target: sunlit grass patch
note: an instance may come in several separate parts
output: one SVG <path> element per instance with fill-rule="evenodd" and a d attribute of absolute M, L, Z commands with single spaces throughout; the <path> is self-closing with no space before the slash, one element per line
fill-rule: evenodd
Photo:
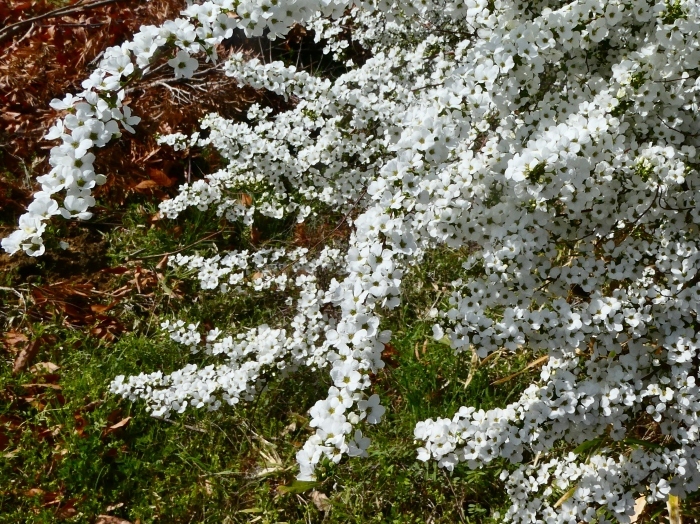
<path fill-rule="evenodd" d="M 497 481 L 501 465 L 473 472 L 460 465 L 452 474 L 416 460 L 413 427 L 426 417 L 449 416 L 463 404 L 486 409 L 506 403 L 523 387 L 525 376 L 496 387 L 490 383 L 527 365 L 527 355 L 505 355 L 474 368 L 470 354 L 455 355 L 449 347 L 432 339 L 430 308 L 460 271 L 461 252 L 433 252 L 408 276 L 425 284 L 406 286 L 404 306 L 386 314 L 384 322 L 395 334 L 384 355 L 387 366 L 372 377 L 372 391 L 379 394 L 388 408 L 384 421 L 367 432 L 373 441 L 368 459 L 344 459 L 340 464 L 324 463 L 317 482 L 305 485 L 296 482 L 296 453 L 312 432 L 307 411 L 332 385 L 326 371 L 301 371 L 271 379 L 257 400 L 212 412 L 193 410 L 166 421 L 150 417 L 142 404 L 113 397 L 106 388 L 115 376 L 162 370 L 165 374 L 189 363 L 216 362 L 216 358 L 193 355 L 159 331 L 160 318 L 176 316 L 189 322 L 226 327 L 234 331 L 266 322 L 280 322 L 283 316 L 278 297 L 261 295 L 255 300 L 199 290 L 186 274 L 161 263 L 161 254 L 183 248 L 217 225 L 215 216 L 193 222 L 176 240 L 166 231 L 178 223 L 150 226 L 154 209 L 134 208 L 127 212 L 128 228 L 113 230 L 109 235 L 109 257 L 113 267 L 126 269 L 110 273 L 112 289 L 131 289 L 111 310 L 127 330 L 112 339 L 96 337 L 65 323 L 60 313 L 36 323 L 26 318 L 24 326 L 51 338 L 35 355 L 34 362 L 50 362 L 58 367 L 50 374 L 28 368 L 13 376 L 10 364 L 2 371 L 4 460 L 0 468 L 0 522 L 92 522 L 100 513 L 119 516 L 133 522 L 486 522 L 505 502 Z M 213 246 L 203 241 L 198 248 L 205 252 Z M 180 293 L 185 289 L 194 294 L 184 301 Z M 136 289 L 134 278 L 141 278 L 142 289 Z M 8 365 L 13 354 L 5 353 Z"/>

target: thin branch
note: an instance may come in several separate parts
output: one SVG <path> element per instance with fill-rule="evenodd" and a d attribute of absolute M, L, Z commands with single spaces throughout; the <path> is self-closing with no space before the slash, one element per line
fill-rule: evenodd
<path fill-rule="evenodd" d="M 182 424 L 182 428 L 183 427 L 192 431 L 194 431 L 206 434 L 209 432 L 205 430 L 205 429 L 190 425 L 186 424 Z M 158 420 L 172 424 L 178 424 L 178 422 L 172 420 L 157 416 L 154 416 L 155 419 Z"/>
<path fill-rule="evenodd" d="M 212 233 L 202 238 L 179 249 L 171 252 L 157 254 L 140 257 L 135 258 L 135 260 L 142 260 L 146 259 L 155 258 L 173 255 L 185 250 L 197 244 L 201 243 L 210 239 L 220 234 L 226 230 L 220 230 Z"/>

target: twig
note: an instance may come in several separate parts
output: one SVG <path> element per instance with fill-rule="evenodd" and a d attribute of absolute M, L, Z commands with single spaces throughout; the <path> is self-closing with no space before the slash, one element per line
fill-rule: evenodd
<path fill-rule="evenodd" d="M 226 475 L 237 476 L 246 477 L 247 475 L 246 473 L 237 471 L 230 470 L 226 470 L 224 471 L 219 472 L 207 473 L 199 476 L 201 477 L 212 476 L 228 476 Z"/>
<path fill-rule="evenodd" d="M 257 38 L 260 50 L 260 53 L 263 60 L 263 64 L 265 61 L 265 54 L 262 45 L 262 40 L 261 38 Z"/>
<path fill-rule="evenodd" d="M 182 89 L 169 85 L 166 81 L 160 80 L 153 83 L 156 85 L 161 85 L 169 90 L 174 100 L 181 104 L 186 104 L 190 103 L 191 99 L 188 92 Z"/>
<path fill-rule="evenodd" d="M 99 61 L 104 54 L 104 50 L 103 50 L 94 57 L 94 58 L 87 64 L 91 66 Z"/>
<path fill-rule="evenodd" d="M 449 476 L 444 469 L 442 471 L 444 476 L 447 481 L 449 487 L 453 494 L 455 502 L 459 499 L 456 493 Z M 466 517 L 464 513 L 463 507 L 463 497 L 457 505 L 458 511 L 460 518 L 460 522 L 466 522 Z"/>
<path fill-rule="evenodd" d="M 40 15 L 16 22 L 0 29 L 0 42 L 12 36 L 23 27 L 30 25 L 37 21 L 51 18 L 55 18 L 82 13 L 93 8 L 128 0 L 99 0 L 96 2 L 85 4 L 80 0 L 77 4 L 56 9 Z"/>
<path fill-rule="evenodd" d="M 18 296 L 20 302 L 24 310 L 24 314 L 26 315 L 28 310 L 27 306 L 27 302 L 23 295 L 17 290 L 13 288 L 3 287 L 5 286 L 0 286 L 0 290 L 4 291 L 8 291 L 13 293 Z M 5 314 L 6 318 L 8 317 Z"/>
<path fill-rule="evenodd" d="M 8 287 L 2 286 L 0 286 L 0 291 L 8 291 L 12 292 L 17 295 L 20 299 L 23 299 L 23 297 L 16 289 Z"/>
<path fill-rule="evenodd" d="M 206 434 L 208 433 L 207 431 L 203 429 L 198 427 L 185 424 L 182 424 L 182 427 L 194 431 Z M 158 417 L 156 416 L 152 418 L 154 418 L 158 420 L 166 422 L 172 424 L 178 424 L 178 422 L 168 419 L 162 417 Z"/>
<path fill-rule="evenodd" d="M 9 52 L 15 48 L 23 41 L 28 38 L 34 29 L 34 23 L 31 24 L 31 25 L 24 35 L 15 42 L 13 42 L 9 48 Z"/>
<path fill-rule="evenodd" d="M 176 254 L 189 248 L 195 245 L 210 239 L 219 234 L 223 232 L 223 230 L 214 232 L 200 239 L 177 250 L 171 252 L 149 255 L 141 257 L 137 257 L 137 260 L 142 260 L 152 258 L 162 257 L 171 255 Z"/>
<path fill-rule="evenodd" d="M 137 83 L 125 90 L 126 95 L 136 91 L 144 91 L 151 87 L 158 86 L 166 87 L 170 90 L 177 89 L 167 84 L 177 84 L 195 89 L 202 89 L 200 82 L 206 82 L 204 75 L 221 70 L 217 65 L 196 71 L 191 79 L 176 79 L 173 77 L 168 77 L 157 79 L 141 84 Z M 149 71 L 147 76 L 152 78 L 154 74 L 161 69 L 164 64 L 160 64 L 159 66 Z M 145 80 L 145 76 L 140 79 Z"/>
<path fill-rule="evenodd" d="M 53 26 L 66 27 L 78 27 L 85 28 L 100 27 L 108 24 L 108 22 L 101 22 L 97 23 L 65 23 L 40 25 L 37 27 L 49 27 Z"/>

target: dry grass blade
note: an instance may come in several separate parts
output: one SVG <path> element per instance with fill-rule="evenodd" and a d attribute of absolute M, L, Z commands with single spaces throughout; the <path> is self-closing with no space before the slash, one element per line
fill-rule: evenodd
<path fill-rule="evenodd" d="M 553 507 L 556 509 L 557 508 L 561 507 L 567 500 L 573 496 L 577 488 L 576 484 L 575 486 L 572 487 L 559 498 L 555 503 Z"/>
<path fill-rule="evenodd" d="M 468 376 L 466 380 L 464 381 L 463 386 L 466 389 L 469 385 L 473 379 L 476 371 L 479 367 L 479 358 L 477 353 L 476 348 L 472 348 L 472 355 L 470 368 Z"/>
<path fill-rule="evenodd" d="M 492 382 L 491 385 L 499 385 L 507 382 L 526 372 L 531 369 L 543 364 L 549 359 L 548 355 L 541 357 L 530 363 L 523 369 L 506 377 L 497 380 Z"/>
<path fill-rule="evenodd" d="M 675 495 L 669 495 L 667 502 L 667 508 L 669 516 L 669 524 L 682 524 L 682 519 L 680 507 L 680 498 Z"/>

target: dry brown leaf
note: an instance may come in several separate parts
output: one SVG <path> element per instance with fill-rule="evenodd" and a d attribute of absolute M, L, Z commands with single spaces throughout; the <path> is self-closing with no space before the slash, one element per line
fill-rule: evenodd
<path fill-rule="evenodd" d="M 5 334 L 3 338 L 5 346 L 9 349 L 12 349 L 16 346 L 20 344 L 26 343 L 28 340 L 27 336 L 22 333 L 11 330 Z"/>
<path fill-rule="evenodd" d="M 61 431 L 64 426 L 60 424 L 39 432 L 36 436 L 41 440 L 46 439 L 50 437 L 56 437 Z"/>
<path fill-rule="evenodd" d="M 240 203 L 245 207 L 250 207 L 252 204 L 252 200 L 251 196 L 245 193 L 242 193 L 240 199 Z"/>
<path fill-rule="evenodd" d="M 97 401 L 92 401 L 78 409 L 79 410 L 75 413 L 88 413 L 93 411 L 99 406 L 105 402 L 102 400 L 95 400 Z"/>
<path fill-rule="evenodd" d="M 166 267 L 169 256 L 167 255 L 165 255 L 159 262 L 155 267 L 157 270 L 161 270 Z"/>
<path fill-rule="evenodd" d="M 260 230 L 254 226 L 251 226 L 250 233 L 250 241 L 253 245 L 257 245 L 260 241 L 261 233 L 260 235 Z"/>
<path fill-rule="evenodd" d="M 98 338 L 110 341 L 114 340 L 125 331 L 125 327 L 116 318 L 108 316 L 99 315 L 98 318 L 100 320 L 98 324 L 90 330 L 92 335 Z"/>
<path fill-rule="evenodd" d="M 106 305 L 100 304 L 92 304 L 90 305 L 90 309 L 95 313 L 104 313 L 108 311 L 118 304 L 121 301 L 117 300 L 113 300 L 110 304 Z"/>
<path fill-rule="evenodd" d="M 121 408 L 117 408 L 112 411 L 111 411 L 107 417 L 107 421 L 110 425 L 115 423 L 116 425 L 117 421 L 121 420 L 122 410 Z"/>
<path fill-rule="evenodd" d="M 43 502 L 42 507 L 59 506 L 61 503 L 62 494 L 61 491 L 52 491 L 44 493 L 43 498 Z"/>
<path fill-rule="evenodd" d="M 68 519 L 75 516 L 78 512 L 74 505 L 77 501 L 77 499 L 71 499 L 56 509 L 56 517 L 59 519 Z"/>
<path fill-rule="evenodd" d="M 32 366 L 29 371 L 35 374 L 42 373 L 54 373 L 61 368 L 57 365 L 51 362 L 41 362 Z"/>
<path fill-rule="evenodd" d="M 160 186 L 165 187 L 169 187 L 173 185 L 175 181 L 167 176 L 162 170 L 155 168 L 148 168 L 148 174 L 151 179 Z"/>
<path fill-rule="evenodd" d="M 643 496 L 636 499 L 634 507 L 634 513 L 631 517 L 630 524 L 635 524 L 644 511 L 646 506 L 646 498 L 647 497 Z"/>
<path fill-rule="evenodd" d="M 302 246 L 306 245 L 309 241 L 309 237 L 308 237 L 306 228 L 306 224 L 302 222 L 296 225 L 294 229 L 294 239 L 293 241 L 295 245 Z"/>
<path fill-rule="evenodd" d="M 127 417 L 122 420 L 104 429 L 102 435 L 104 437 L 128 425 L 132 417 Z"/>
<path fill-rule="evenodd" d="M 132 418 L 133 417 L 126 417 L 126 418 L 115 424 L 109 427 L 110 430 L 115 430 L 121 428 L 125 426 L 129 423 Z"/>
<path fill-rule="evenodd" d="M 87 425 L 87 420 L 86 422 L 85 418 L 79 413 L 74 414 L 75 426 L 75 432 L 78 436 L 83 437 L 87 437 L 84 430 Z"/>
<path fill-rule="evenodd" d="M 330 510 L 332 506 L 328 497 L 324 493 L 314 490 L 310 495 L 312 501 L 318 510 L 322 512 L 326 512 Z"/>
<path fill-rule="evenodd" d="M 386 365 L 390 367 L 398 367 L 399 363 L 398 359 L 400 355 L 394 346 L 390 343 L 386 343 L 382 352 L 381 356 Z"/>
<path fill-rule="evenodd" d="M 136 185 L 135 184 L 134 189 L 138 190 L 142 190 L 158 188 L 159 184 L 153 180 L 143 180 Z"/>
<path fill-rule="evenodd" d="M 98 515 L 97 519 L 94 524 L 131 524 L 130 522 L 122 518 L 108 515 Z"/>
<path fill-rule="evenodd" d="M 13 373 L 15 374 L 20 372 L 24 370 L 35 356 L 38 352 L 41 344 L 41 339 L 39 338 L 30 343 L 24 348 L 20 352 L 15 360 L 13 368 Z"/>

